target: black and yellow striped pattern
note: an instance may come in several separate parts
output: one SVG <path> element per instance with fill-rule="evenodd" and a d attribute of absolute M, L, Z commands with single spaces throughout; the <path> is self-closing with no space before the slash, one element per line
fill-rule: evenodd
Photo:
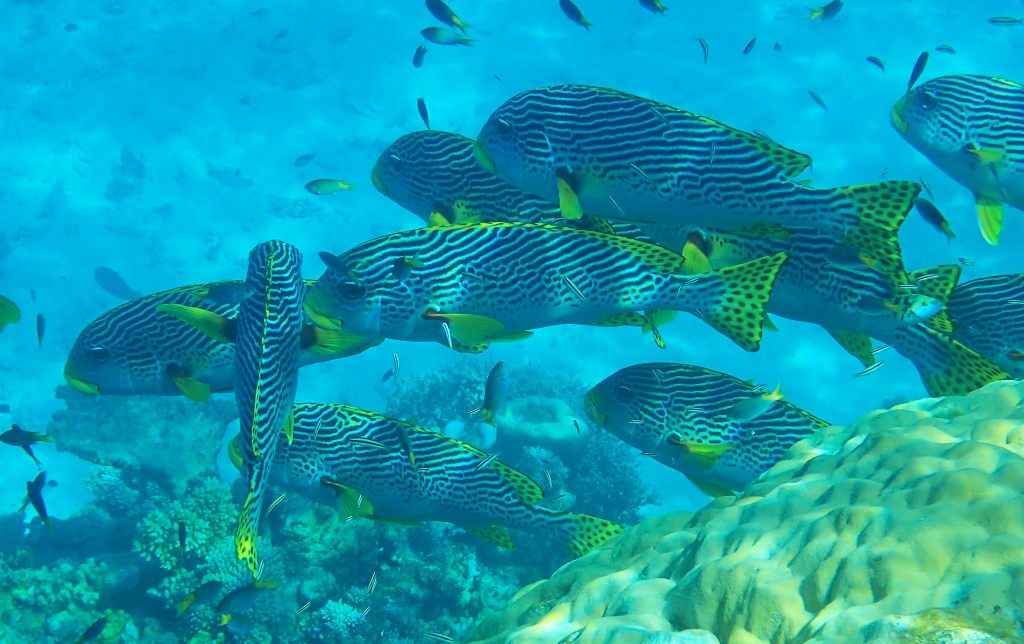
<path fill-rule="evenodd" d="M 361 494 L 374 519 L 401 521 L 445 521 L 476 531 L 493 533 L 492 529 L 514 528 L 547 534 L 568 543 L 574 556 L 580 556 L 621 531 L 620 527 L 604 519 L 551 509 L 538 505 L 543 493 L 539 485 L 524 474 L 468 444 L 406 422 L 348 406 L 316 403 L 299 403 L 293 406 L 293 443 L 280 445 L 274 466 L 285 484 L 307 490 L 325 485 L 337 489 L 339 485 Z"/>
<path fill-rule="evenodd" d="M 891 111 L 892 123 L 908 142 L 950 176 L 973 192 L 981 205 L 988 201 L 995 204 L 1004 203 L 1024 209 L 1024 86 L 1017 82 L 994 77 L 975 75 L 951 75 L 937 78 L 919 85 L 898 100 Z M 1001 213 L 987 221 L 982 216 L 982 231 L 991 243 L 998 241 L 1002 218 Z"/>
<path fill-rule="evenodd" d="M 235 540 L 237 556 L 245 561 L 254 575 L 259 568 L 255 541 L 269 467 L 295 397 L 302 330 L 304 320 L 302 302 L 305 291 L 301 275 L 301 255 L 295 247 L 278 240 L 259 244 L 250 252 L 246 283 L 253 293 L 240 303 L 237 321 L 235 360 L 235 393 L 243 436 L 242 450 L 249 490 L 239 521 Z"/>
<path fill-rule="evenodd" d="M 892 268 L 883 275 L 875 258 L 862 258 L 835 243 L 833 238 L 814 230 L 795 228 L 783 237 L 756 237 L 702 229 L 688 229 L 686 238 L 680 239 L 678 231 L 644 228 L 649 235 L 669 243 L 668 234 L 677 243 L 688 240 L 697 244 L 715 268 L 730 266 L 767 253 L 788 252 L 790 259 L 782 267 L 767 310 L 779 316 L 820 325 L 828 331 L 867 368 L 877 362 L 872 349 L 874 339 L 891 346 L 915 365 L 929 394 L 935 396 L 963 394 L 1005 377 L 1005 372 L 992 362 L 966 346 L 921 324 L 908 324 L 897 312 L 877 307 L 880 302 L 899 302 L 913 293 L 946 301 L 960 275 L 956 266 L 944 266 L 908 273 L 902 270 L 902 260 L 896 255 L 889 264 Z"/>
<path fill-rule="evenodd" d="M 524 193 L 479 167 L 474 156 L 474 141 L 462 135 L 434 130 L 406 134 L 395 141 L 380 155 L 372 171 L 372 182 L 380 192 L 425 221 L 434 213 L 439 213 L 450 223 L 460 224 L 487 221 L 516 221 L 533 222 L 560 218 L 558 205 Z"/>
<path fill-rule="evenodd" d="M 171 304 L 201 308 L 233 321 L 238 315 L 238 302 L 220 302 L 209 294 L 243 288 L 241 281 L 224 281 L 179 287 L 151 294 L 120 304 L 86 325 L 76 340 L 65 364 L 65 379 L 75 388 L 86 392 L 107 395 L 181 395 L 183 390 L 174 382 L 181 377 L 195 379 L 213 392 L 231 391 L 234 386 L 234 344 L 217 340 L 178 318 L 158 311 L 156 306 Z M 356 354 L 380 342 L 366 338 L 366 341 L 333 353 L 303 349 L 298 360 L 302 366 Z M 304 287 L 309 288 L 314 282 L 308 279 Z"/>
<path fill-rule="evenodd" d="M 952 336 L 997 363 L 1013 377 L 1019 379 L 1024 378 L 1024 274 L 1017 273 L 980 278 L 957 286 L 946 306 L 953 326 Z"/>
<path fill-rule="evenodd" d="M 491 330 L 474 338 L 480 342 L 501 340 L 532 329 L 559 324 L 599 324 L 622 313 L 667 309 L 694 313 L 749 351 L 759 347 L 766 302 L 786 254 L 776 254 L 721 271 L 700 275 L 688 275 L 680 255 L 662 247 L 616 235 L 540 224 L 488 223 L 409 230 L 370 240 L 337 257 L 306 297 L 307 312 L 317 324 L 339 326 L 349 333 L 405 340 L 447 342 L 445 328 L 459 341 L 459 326 L 469 319 L 494 321 Z M 407 258 L 415 258 L 415 267 L 397 272 Z"/>
<path fill-rule="evenodd" d="M 557 202 L 558 196 L 556 173 L 571 176 L 583 211 L 593 216 L 647 223 L 699 225 L 730 229 L 766 223 L 801 226 L 839 232 L 864 228 L 893 232 L 898 226 L 892 221 L 910 209 L 917 186 L 907 181 L 818 190 L 800 185 L 791 180 L 808 166 L 811 158 L 770 141 L 690 112 L 614 90 L 577 85 L 564 85 L 521 92 L 501 105 L 482 128 L 477 141 L 477 157 L 482 166 L 523 191 Z"/>
<path fill-rule="evenodd" d="M 698 366 L 674 363 L 647 363 L 627 367 L 606 378 L 588 392 L 585 399 L 588 413 L 595 422 L 635 448 L 648 453 L 664 464 L 680 471 L 699 484 L 736 490 L 741 489 L 779 461 L 792 445 L 829 423 L 784 400 L 776 400 L 754 419 L 737 418 L 734 405 L 764 394 L 764 390 L 730 375 Z M 691 456 L 687 446 L 723 446 L 724 450 L 712 465 Z"/>

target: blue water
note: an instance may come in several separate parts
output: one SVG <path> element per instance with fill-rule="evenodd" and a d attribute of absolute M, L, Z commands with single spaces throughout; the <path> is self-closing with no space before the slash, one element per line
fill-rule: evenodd
<path fill-rule="evenodd" d="M 814 185 L 845 185 L 897 178 L 926 180 L 958 236 L 949 243 L 913 213 L 901 231 L 906 265 L 913 269 L 970 258 L 963 280 L 1022 270 L 1016 249 L 1024 238 L 1024 216 L 1008 210 L 1001 247 L 988 247 L 977 232 L 972 196 L 904 142 L 889 124 L 888 109 L 902 93 L 918 52 L 932 50 L 924 77 L 972 72 L 1024 80 L 1024 27 L 1000 28 L 985 23 L 991 15 L 1024 15 L 1020 2 L 850 2 L 834 20 L 810 22 L 804 2 L 667 2 L 670 11 L 659 17 L 629 0 L 578 2 L 594 26 L 590 33 L 566 20 L 554 0 L 450 4 L 472 27 L 473 47 L 430 46 L 422 69 L 409 63 L 423 27 L 437 24 L 418 1 L 364 2 L 3 2 L 0 192 L 0 292 L 21 304 L 23 320 L 0 334 L 0 397 L 20 425 L 42 432 L 63 402 L 54 396 L 68 350 L 84 324 L 119 302 L 94 283 L 92 270 L 101 264 L 118 270 L 136 291 L 147 293 L 184 284 L 243 277 L 248 249 L 269 238 L 286 239 L 304 251 L 309 279 L 319 276 L 318 251 L 340 252 L 368 238 L 422 223 L 373 190 L 368 173 L 379 152 L 398 136 L 421 128 L 415 98 L 425 98 L 433 127 L 474 136 L 495 106 L 522 89 L 567 82 L 602 85 L 654 98 L 772 138 L 812 156 Z M 910 362 L 893 355 L 872 376 L 855 377 L 860 367 L 817 326 L 782 320 L 758 353 L 747 354 L 706 326 L 687 318 L 662 329 L 669 346 L 664 352 L 630 328 L 547 327 L 525 342 L 496 346 L 475 360 L 515 365 L 529 359 L 590 385 L 629 364 L 663 359 L 699 364 L 773 386 L 780 381 L 788 399 L 836 423 L 847 422 L 878 406 L 926 395 Z M 308 367 L 301 372 L 299 400 L 337 401 L 383 411 L 388 391 L 378 380 L 398 352 L 405 377 L 444 372 L 464 358 L 439 345 L 388 342 L 355 358 Z M 86 502 L 85 463 L 41 445 L 36 451 L 60 486 L 46 490 L 52 516 L 67 518 Z M 15 513 L 36 467 L 16 449 L 3 449 L 0 477 L 0 511 Z M 697 507 L 705 500 L 677 474 L 649 466 L 665 507 Z M 356 189 L 323 198 L 308 194 L 302 185 L 322 175 L 356 183 Z M 3 558 L 48 538 L 37 522 L 24 536 L 6 529 Z M 48 323 L 39 348 L 33 321 L 40 313 Z M 153 614 L 171 633 L 186 634 L 165 614 Z M 868 55 L 884 59 L 885 73 L 863 60 Z M 698 36 L 710 45 L 709 61 L 703 64 Z M 303 153 L 316 156 L 301 169 L 292 163 Z M 934 52 L 944 42 L 956 48 L 955 55 Z M 741 49 L 755 35 L 758 43 L 748 56 Z M 814 104 L 807 91 L 819 94 L 829 109 Z M 13 630 L 9 642 L 33 635 Z"/>

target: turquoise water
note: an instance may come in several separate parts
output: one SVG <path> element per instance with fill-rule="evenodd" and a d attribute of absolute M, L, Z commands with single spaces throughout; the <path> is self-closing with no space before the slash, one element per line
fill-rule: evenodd
<path fill-rule="evenodd" d="M 472 47 L 431 46 L 421 69 L 410 64 L 421 28 L 437 24 L 418 1 L 377 3 L 71 3 L 11 2 L 4 4 L 0 136 L 5 141 L 0 189 L 0 291 L 20 304 L 23 320 L 0 334 L 0 401 L 10 404 L 12 421 L 41 432 L 66 402 L 55 394 L 69 348 L 83 325 L 119 302 L 93 282 L 93 269 L 109 265 L 141 293 L 207 281 L 243 278 L 247 252 L 264 239 L 285 239 L 305 253 L 307 278 L 319 277 L 318 251 L 341 252 L 364 240 L 422 223 L 374 190 L 368 174 L 380 151 L 402 134 L 421 128 L 415 98 L 424 97 L 433 127 L 473 137 L 498 104 L 523 89 L 570 82 L 614 87 L 707 115 L 746 131 L 759 130 L 815 159 L 809 176 L 820 187 L 923 177 L 958 236 L 948 242 L 913 213 L 900 232 L 906 265 L 913 269 L 968 258 L 963 280 L 1022 270 L 1016 250 L 1024 236 L 1024 217 L 1009 208 L 1001 246 L 989 247 L 977 231 L 972 196 L 902 140 L 887 115 L 921 50 L 932 51 L 924 78 L 970 72 L 1023 80 L 1024 27 L 996 27 L 985 22 L 992 15 L 1024 15 L 1020 2 L 850 2 L 834 20 L 809 22 L 804 2 L 669 2 L 666 15 L 655 15 L 630 0 L 579 2 L 594 27 L 589 33 L 566 19 L 554 1 L 450 4 L 471 26 Z M 861 367 L 819 327 L 780 319 L 757 353 L 749 354 L 690 317 L 664 327 L 665 351 L 630 328 L 548 327 L 526 341 L 497 345 L 481 356 L 461 356 L 437 344 L 388 342 L 358 356 L 301 370 L 298 400 L 341 402 L 384 412 L 394 387 L 380 379 L 398 353 L 405 381 L 454 373 L 468 360 L 479 377 L 500 359 L 513 371 L 524 365 L 586 388 L 626 365 L 662 359 L 697 364 L 784 389 L 787 399 L 835 423 L 847 422 L 879 406 L 926 395 L 911 363 L 893 354 L 876 373 L 858 378 Z M 427 536 L 401 536 L 411 565 L 421 567 L 438 543 L 484 561 L 466 589 L 442 592 L 442 598 L 477 593 L 503 579 L 494 599 L 434 606 L 415 589 L 407 616 L 393 581 L 386 610 L 348 619 L 350 637 L 417 640 L 425 630 L 461 634 L 483 608 L 495 608 L 520 585 L 558 565 L 537 551 L 509 556 L 434 525 Z M 0 609 L 26 614 L 1 641 L 67 641 L 107 610 L 129 615 L 139 637 L 183 641 L 203 629 L 217 633 L 216 623 L 178 620 L 161 600 L 130 601 L 167 575 L 141 567 L 142 581 L 128 592 L 65 601 L 27 589 L 33 599 L 5 600 Z M 367 551 L 393 547 L 393 528 L 372 528 L 331 562 L 354 569 L 296 571 L 279 562 L 280 583 L 290 590 L 254 610 L 255 636 L 297 641 L 321 636 L 310 621 L 356 584 L 364 585 L 374 569 Z M 36 466 L 10 447 L 0 477 L 3 561 L 10 581 L 33 584 L 31 570 L 65 583 L 70 575 L 53 567 L 116 555 L 119 550 L 47 535 L 32 513 L 16 513 Z M 45 491 L 51 515 L 63 521 L 90 509 L 89 464 L 46 446 L 34 448 L 58 486 Z M 177 451 L 178 420 L 158 398 L 144 416 L 124 416 L 123 441 L 157 432 L 164 450 Z M 638 473 L 660 491 L 661 508 L 699 507 L 706 499 L 677 474 L 645 463 Z M 321 176 L 353 182 L 356 189 L 328 196 L 309 195 L 302 185 Z M 312 575 L 330 576 L 300 614 L 294 580 Z M 446 394 L 476 405 L 484 383 L 451 381 Z M 38 347 L 33 319 L 45 315 L 46 335 Z M 864 60 L 867 55 L 885 60 L 885 73 Z M 426 572 L 400 579 L 426 584 Z M 825 100 L 827 111 L 808 97 L 811 90 Z M 705 65 L 697 38 L 711 47 Z M 956 54 L 935 52 L 938 44 L 951 44 Z M 87 437 L 93 429 L 82 422 L 73 429 Z M 309 153 L 313 160 L 297 168 L 296 158 Z"/>

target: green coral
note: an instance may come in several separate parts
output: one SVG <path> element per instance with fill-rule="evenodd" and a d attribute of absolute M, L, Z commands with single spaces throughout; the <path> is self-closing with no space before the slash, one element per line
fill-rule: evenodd
<path fill-rule="evenodd" d="M 182 566 L 177 526 L 179 521 L 185 522 L 186 540 L 185 554 L 186 560 L 193 557 L 206 558 L 210 550 L 226 535 L 233 535 L 239 510 L 232 501 L 229 487 L 215 478 L 194 479 L 187 487 L 187 492 L 180 497 L 151 500 L 151 508 L 139 523 L 133 545 L 133 550 L 146 560 L 155 562 L 164 570 L 173 570 Z"/>

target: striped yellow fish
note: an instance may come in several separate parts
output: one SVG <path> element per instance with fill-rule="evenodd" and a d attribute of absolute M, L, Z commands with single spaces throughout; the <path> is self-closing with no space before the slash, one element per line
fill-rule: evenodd
<path fill-rule="evenodd" d="M 741 489 L 780 460 L 792 445 L 828 423 L 785 400 L 772 400 L 755 414 L 741 413 L 741 406 L 764 395 L 758 387 L 727 374 L 698 366 L 672 363 L 648 363 L 627 367 L 604 379 L 585 395 L 585 409 L 594 422 L 635 448 L 653 455 L 656 460 L 683 473 L 705 492 L 717 496 Z"/>
<path fill-rule="evenodd" d="M 684 244 L 684 254 L 692 264 L 704 263 L 708 268 L 720 269 L 771 253 L 786 252 L 790 258 L 782 268 L 767 307 L 768 313 L 820 325 L 867 368 L 876 364 L 872 337 L 889 345 L 914 363 L 930 395 L 939 396 L 965 394 L 993 381 L 1005 379 L 1008 375 L 990 360 L 944 334 L 950 327 L 948 317 L 942 310 L 960 275 L 960 268 L 953 264 L 906 273 L 898 254 L 889 259 L 900 271 L 879 272 L 877 259 L 850 252 L 819 231 L 794 228 L 791 234 L 780 237 L 745 235 L 705 229 L 692 229 Z M 678 231 L 661 232 L 646 226 L 645 231 L 661 241 L 668 242 L 663 235 L 679 235 Z"/>
<path fill-rule="evenodd" d="M 335 496 L 349 516 L 408 524 L 424 521 L 441 521 L 456 524 L 489 541 L 505 547 L 514 547 L 508 527 L 547 535 L 568 544 L 573 556 L 581 556 L 622 531 L 618 525 L 597 517 L 550 509 L 539 505 L 543 495 L 541 487 L 530 478 L 491 455 L 445 435 L 372 412 L 337 404 L 300 403 L 293 405 L 293 442 L 281 445 L 274 460 L 274 479 L 279 484 L 321 500 Z"/>
<path fill-rule="evenodd" d="M 204 310 L 222 319 L 216 325 L 224 329 L 228 340 L 234 340 L 239 303 L 248 290 L 243 281 L 223 281 L 179 287 L 151 294 L 120 304 L 86 325 L 77 337 L 65 364 L 64 377 L 70 386 L 84 393 L 110 395 L 185 395 L 195 400 L 206 400 L 212 392 L 224 392 L 233 390 L 235 345 L 212 337 L 167 312 L 169 306 Z M 307 319 L 303 330 L 300 366 L 357 354 L 381 342 L 376 339 L 341 335 L 315 327 Z M 314 282 L 307 280 L 303 287 L 308 288 Z"/>
<path fill-rule="evenodd" d="M 564 85 L 522 92 L 505 102 L 491 116 L 478 135 L 476 153 L 481 166 L 523 191 L 559 203 L 566 218 L 579 217 L 581 213 L 599 217 L 645 223 L 706 226 L 734 230 L 757 225 L 800 226 L 827 231 L 848 244 L 842 237 L 850 234 L 864 240 L 863 231 L 893 232 L 913 203 L 918 188 L 915 183 L 901 181 L 826 189 L 806 187 L 793 180 L 811 164 L 811 158 L 760 136 L 743 132 L 711 119 L 664 104 L 609 89 L 577 85 Z"/>
<path fill-rule="evenodd" d="M 359 335 L 403 340 L 440 342 L 458 350 L 480 350 L 492 341 L 522 339 L 533 329 L 560 324 L 600 325 L 623 314 L 655 310 L 690 311 L 748 351 L 759 348 L 766 305 L 775 277 L 787 256 L 782 252 L 718 272 L 688 275 L 683 256 L 659 246 L 611 234 L 538 224 L 489 223 L 423 228 L 396 233 L 365 242 L 336 257 L 306 297 L 306 309 L 313 323 Z M 409 270 L 402 260 L 416 256 L 417 266 Z"/>
<path fill-rule="evenodd" d="M 1024 86 L 1014 81 L 980 75 L 954 75 L 934 79 L 915 87 L 897 101 L 891 111 L 892 124 L 908 142 L 950 176 L 974 192 L 981 231 L 988 243 L 997 244 L 1002 230 L 1004 204 L 1024 210 Z"/>
<path fill-rule="evenodd" d="M 980 278 L 957 286 L 949 299 L 947 307 L 952 327 L 952 336 L 997 363 L 1015 379 L 1024 379 L 1024 272 Z"/>

